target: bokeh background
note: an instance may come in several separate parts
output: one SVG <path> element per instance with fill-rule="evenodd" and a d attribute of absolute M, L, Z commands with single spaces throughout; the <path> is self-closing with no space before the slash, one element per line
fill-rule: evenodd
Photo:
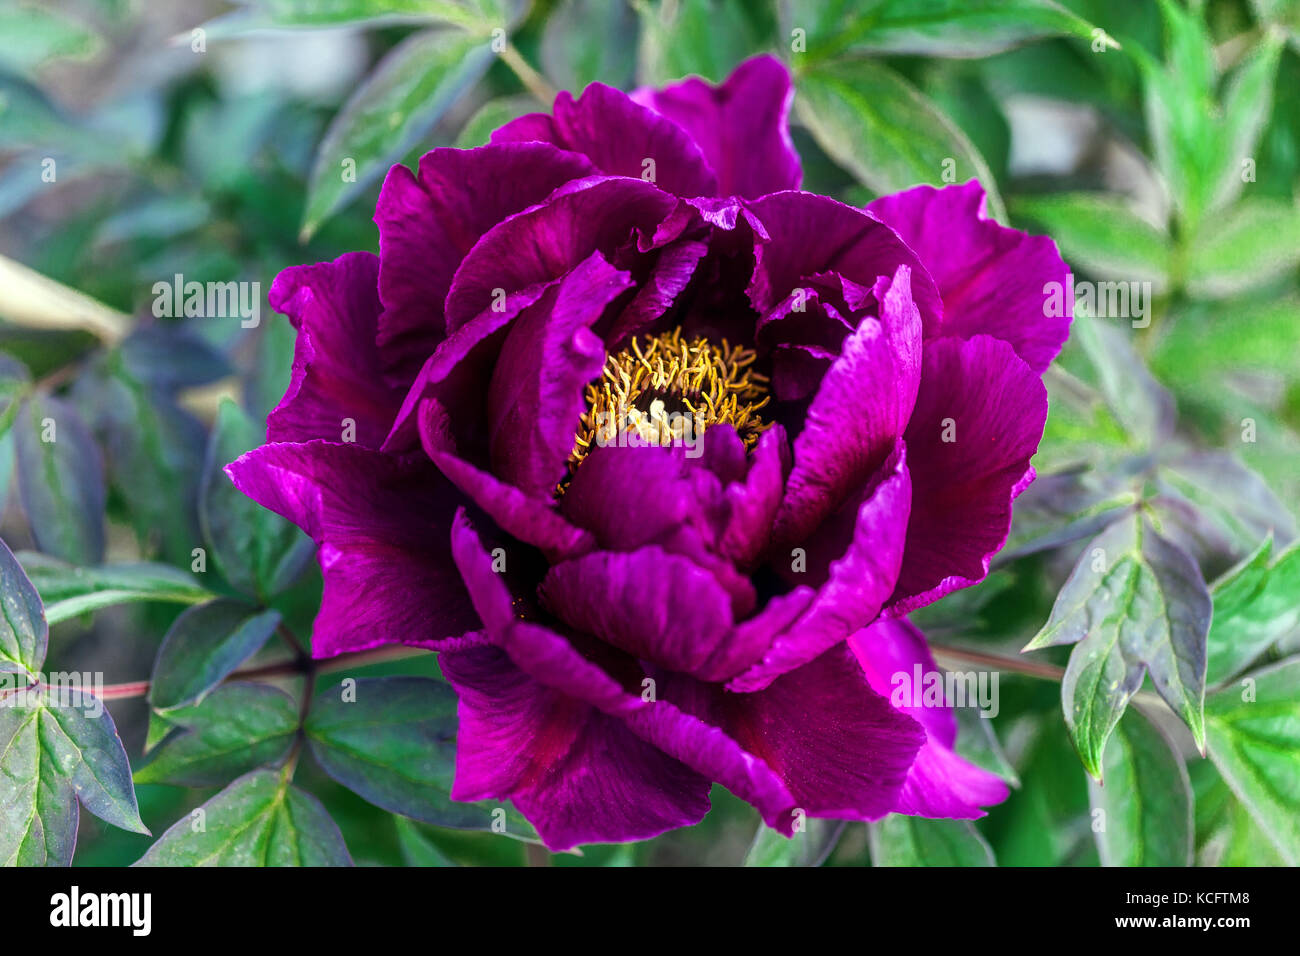
<path fill-rule="evenodd" d="M 537 94 L 599 81 L 626 89 L 697 74 L 719 81 L 746 55 L 773 51 L 797 69 L 794 138 L 803 159 L 804 188 L 857 204 L 910 184 L 980 178 L 992 195 L 991 211 L 1011 224 L 1053 235 L 1079 279 L 1151 283 L 1150 323 L 1088 347 L 1075 338 L 1048 377 L 1053 407 L 1037 466 L 1042 475 L 1143 455 L 1143 428 L 1167 388 L 1177 404 L 1177 433 L 1158 440 L 1185 449 L 1228 449 L 1235 464 L 1184 476 L 1208 520 L 1189 520 L 1184 531 L 1209 580 L 1252 551 L 1269 530 L 1285 541 L 1300 486 L 1300 291 L 1300 4 L 1276 0 L 919 3 L 938 12 L 935 29 L 907 20 L 908 3 L 564 0 L 342 0 L 328 5 L 286 0 L 234 4 L 205 0 L 0 0 L 0 254 L 96 300 L 138 332 L 122 343 L 25 307 L 14 284 L 0 294 L 0 349 L 80 409 L 107 462 L 110 560 L 147 558 L 189 567 L 206 436 L 221 396 L 231 396 L 261 422 L 288 383 L 293 330 L 266 305 L 255 330 L 234 319 L 155 320 L 153 284 L 181 273 L 189 280 L 259 282 L 263 296 L 280 268 L 378 246 L 371 216 L 383 171 L 438 145 L 478 146 L 499 122 L 538 107 Z M 1059 690 L 1053 682 L 1004 673 L 996 743 L 977 720 L 966 746 L 1019 785 L 977 828 L 1000 864 L 1096 865 L 1088 785 L 1061 724 Z M 923 616 L 931 638 L 1012 654 L 1041 626 L 1079 548 L 1008 557 L 984 585 L 941 602 Z M 719 789 L 705 824 L 646 843 L 553 858 L 558 866 L 677 863 L 808 862 L 836 840 L 830 863 L 855 866 L 870 860 L 866 828 L 839 828 L 794 862 L 755 836 L 754 812 Z M 302 771 L 340 825 L 358 863 L 548 863 L 534 847 L 495 836 L 396 822 L 306 765 Z M 176 609 L 130 605 L 57 626 L 50 661 L 124 682 L 145 676 Z M 1198 863 L 1278 863 L 1277 850 L 1206 761 L 1193 757 Z M 150 843 L 84 816 L 78 864 L 133 863 Z M 28 519 L 14 493 L 12 436 L 0 438 L 1 533 L 14 549 L 34 546 Z M 138 789 L 145 821 L 158 833 L 211 792 L 147 784 Z M 149 714 L 141 700 L 111 705 L 134 763 L 142 749 Z M 285 605 L 301 632 L 308 632 L 320 584 L 310 571 Z M 436 665 L 406 662 L 368 672 L 436 673 Z M 1300 649 L 1293 631 L 1273 647 L 1276 657 Z M 501 27 L 509 49 L 492 51 L 489 31 Z M 337 174 L 343 159 L 356 161 L 355 183 Z"/>

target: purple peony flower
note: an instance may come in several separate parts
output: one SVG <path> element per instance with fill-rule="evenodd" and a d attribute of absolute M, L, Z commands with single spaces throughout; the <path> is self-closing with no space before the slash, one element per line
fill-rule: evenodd
<path fill-rule="evenodd" d="M 923 638 L 903 616 L 983 577 L 1008 533 L 1012 501 L 1029 483 L 1048 404 L 1040 376 L 1066 340 L 1069 319 L 1044 316 L 1043 284 L 1067 277 L 1054 244 L 985 219 L 980 185 L 914 188 L 859 209 L 799 190 L 800 165 L 787 131 L 791 82 L 776 59 L 750 59 L 719 87 L 695 79 L 631 96 L 599 84 L 504 126 L 478 150 L 437 149 L 387 175 L 377 207 L 381 254 L 355 253 L 280 274 L 269 297 L 299 330 L 291 386 L 268 422 L 268 443 L 228 467 L 239 489 L 311 533 L 326 582 L 312 645 L 320 658 L 396 642 L 435 650 L 461 705 L 453 799 L 511 799 L 551 847 L 644 838 L 702 819 L 714 781 L 753 804 L 769 825 L 789 835 L 803 815 L 873 820 L 891 812 L 972 819 L 1007 795 L 1003 782 L 954 754 L 955 720 L 949 709 L 891 705 L 892 676 L 936 669 Z"/>

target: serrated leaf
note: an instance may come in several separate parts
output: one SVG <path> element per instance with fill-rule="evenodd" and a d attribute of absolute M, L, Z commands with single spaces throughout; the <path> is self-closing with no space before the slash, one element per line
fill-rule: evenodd
<path fill-rule="evenodd" d="M 1025 650 L 1075 643 L 1062 684 L 1062 703 L 1067 726 L 1087 772 L 1101 780 L 1103 751 L 1107 740 L 1148 673 L 1160 695 L 1190 728 L 1199 746 L 1204 746 L 1203 708 L 1206 666 L 1206 639 L 1212 610 L 1209 592 L 1193 559 L 1134 515 L 1107 528 L 1088 544 L 1057 598 L 1046 626 L 1025 646 Z"/>
<path fill-rule="evenodd" d="M 155 662 L 149 700 L 156 709 L 166 711 L 192 703 L 198 700 L 262 647 L 280 623 L 280 613 L 274 610 L 260 610 L 230 599 L 219 599 L 189 609 L 182 613 L 167 632 Z"/>
<path fill-rule="evenodd" d="M 882 867 L 990 867 L 996 865 L 991 847 L 969 821 L 926 818 L 891 814 L 882 820 L 868 824 L 869 845 L 873 866 Z"/>
<path fill-rule="evenodd" d="M 228 581 L 241 591 L 263 600 L 275 596 L 290 585 L 314 554 L 314 543 L 301 530 L 275 513 L 263 508 L 236 489 L 223 469 L 227 464 L 263 442 L 264 432 L 233 401 L 222 401 L 209 442 L 200 489 L 199 510 L 200 523 L 215 560 Z"/>
<path fill-rule="evenodd" d="M 833 851 L 847 823 L 842 820 L 812 818 L 804 821 L 804 829 L 787 838 L 777 831 L 760 824 L 744 860 L 744 866 L 775 867 L 819 867 Z"/>
<path fill-rule="evenodd" d="M 923 182 L 938 185 L 978 178 L 987 195 L 990 214 L 1001 222 L 1006 219 L 997 185 L 983 157 L 963 133 L 938 107 L 899 75 L 875 60 L 855 59 L 816 64 L 796 76 L 796 112 L 828 155 L 866 186 L 879 194 L 889 194 Z"/>
<path fill-rule="evenodd" d="M 353 864 L 339 829 L 317 798 L 289 784 L 280 773 L 262 768 L 237 779 L 200 808 L 203 816 L 196 818 L 197 810 L 176 822 L 135 865 L 139 866 L 349 866 Z"/>
<path fill-rule="evenodd" d="M 0 604 L 3 610 L 3 618 L 0 622 L 0 673 L 35 676 L 43 666 L 47 650 L 48 628 L 39 594 L 21 565 L 5 543 L 0 539 Z"/>
<path fill-rule="evenodd" d="M 358 678 L 355 685 L 355 700 L 348 700 L 338 687 L 323 689 L 315 698 L 304 729 L 313 755 L 327 774 L 368 801 L 384 809 L 429 823 L 460 829 L 492 829 L 494 806 L 454 802 L 449 797 L 454 770 L 457 699 L 447 684 L 426 677 Z M 535 838 L 535 831 L 515 812 L 507 811 L 507 835 L 525 839 Z"/>
<path fill-rule="evenodd" d="M 92 568 L 81 568 L 35 552 L 21 552 L 18 558 L 47 606 L 45 612 L 48 623 L 53 624 L 105 607 L 124 603 L 147 602 L 194 604 L 209 600 L 215 596 L 187 573 L 168 565 L 146 562 L 104 565 Z"/>
<path fill-rule="evenodd" d="M 1103 395 L 1107 404 L 1119 422 L 1141 448 L 1149 448 L 1174 434 L 1176 411 L 1173 396 L 1151 376 L 1132 345 L 1130 335 L 1103 319 L 1076 315 L 1072 330 L 1087 354 L 1097 373 Z"/>
<path fill-rule="evenodd" d="M 1053 0 L 888 0 L 867 4 L 850 4 L 811 0 L 782 0 L 789 26 L 802 27 L 807 31 L 807 52 L 810 60 L 835 56 L 847 50 L 926 56 L 986 57 L 1035 40 L 1060 35 L 1070 35 L 1115 48 L 1117 41 Z"/>
<path fill-rule="evenodd" d="M 1300 659 L 1293 658 L 1255 672 L 1209 697 L 1206 703 L 1206 729 L 1209 755 L 1230 787 L 1290 866 L 1300 865 L 1300 743 Z"/>
<path fill-rule="evenodd" d="M 79 805 L 112 825 L 138 833 L 148 833 L 139 817 L 128 759 L 110 715 L 97 698 L 66 687 L 56 692 L 31 691 L 7 698 L 0 708 L 0 865 L 70 865 L 75 847 Z"/>
<path fill-rule="evenodd" d="M 298 706 L 290 696 L 277 688 L 262 684 L 230 683 L 216 688 L 198 704 L 167 711 L 163 718 L 168 729 L 165 737 L 153 749 L 147 762 L 135 770 L 135 783 L 165 783 L 195 787 L 221 785 L 252 769 L 277 762 L 289 751 L 299 724 Z"/>
<path fill-rule="evenodd" d="M 1138 217 L 1126 200 L 1109 194 L 1089 193 L 1054 193 L 1049 195 L 1021 197 L 1012 203 L 1011 210 L 1016 216 L 1029 218 L 1042 225 L 1059 247 L 1063 258 L 1071 265 L 1101 280 L 1148 281 L 1158 293 L 1168 286 L 1172 242 L 1167 234 Z"/>
<path fill-rule="evenodd" d="M 310 183 L 301 235 L 309 238 L 329 215 L 358 195 L 416 144 L 421 136 L 481 78 L 495 58 L 486 36 L 451 30 L 418 32 L 391 51 L 348 101 L 331 124 L 319 148 Z M 353 165 L 349 171 L 344 168 L 349 159 Z"/>
<path fill-rule="evenodd" d="M 40 550 L 77 564 L 98 564 L 103 558 L 105 543 L 104 515 L 106 498 L 102 458 L 88 428 L 72 406 L 49 396 L 34 396 L 23 402 L 15 424 L 16 464 L 21 500 Z"/>
<path fill-rule="evenodd" d="M 1191 866 L 1194 840 L 1192 793 L 1186 767 L 1166 735 L 1135 706 L 1126 712 L 1108 743 L 1103 765 L 1104 786 L 1089 778 L 1089 792 L 1093 815 L 1093 830 L 1103 866 Z"/>

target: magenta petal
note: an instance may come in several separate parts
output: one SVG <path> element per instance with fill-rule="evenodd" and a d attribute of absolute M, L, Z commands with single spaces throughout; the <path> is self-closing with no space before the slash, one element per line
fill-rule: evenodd
<path fill-rule="evenodd" d="M 716 86 L 694 77 L 660 90 L 640 92 L 636 97 L 687 131 L 694 138 L 717 177 L 719 194 L 754 198 L 768 193 L 799 188 L 801 177 L 800 163 L 789 134 L 788 113 L 794 96 L 788 71 L 777 58 L 765 55 L 741 62 L 723 84 Z"/>
<path fill-rule="evenodd" d="M 606 358 L 602 342 L 590 328 L 611 301 L 632 284 L 628 274 L 614 268 L 598 253 L 594 253 L 516 318 L 497 359 L 489 387 L 487 407 L 492 469 L 503 480 L 536 497 L 549 497 L 563 477 L 583 412 L 585 385 L 599 376 Z"/>
<path fill-rule="evenodd" d="M 749 567 L 756 563 L 768 545 L 790 468 L 790 451 L 784 429 L 777 423 L 762 434 L 747 462 L 747 468 L 743 481 L 732 482 L 725 487 L 724 493 L 728 506 L 728 515 L 719 546 L 720 552 L 741 567 Z"/>
<path fill-rule="evenodd" d="M 1009 343 L 984 335 L 965 340 L 952 338 L 929 341 L 925 346 L 921 385 L 912 419 L 905 434 L 913 487 L 913 502 L 902 569 L 887 611 L 895 617 L 985 578 L 991 558 L 1004 544 L 1010 528 L 1012 501 L 1034 478 L 1030 460 L 1041 438 L 1047 414 L 1047 394 L 1038 374 L 1018 358 Z"/>
<path fill-rule="evenodd" d="M 563 148 L 587 155 L 599 170 L 610 175 L 647 179 L 670 193 L 684 197 L 713 196 L 717 191 L 717 181 L 695 141 L 681 127 L 615 89 L 600 83 L 591 83 L 576 100 L 566 91 L 557 95 L 549 124 L 535 114 L 513 121 L 493 134 L 493 143 L 522 139 L 545 139 Z"/>
<path fill-rule="evenodd" d="M 325 587 L 312 638 L 313 655 L 319 658 L 395 643 L 434 648 L 460 645 L 459 636 L 480 626 L 460 577 L 444 546 L 452 518 L 456 494 L 432 465 L 424 461 L 403 461 L 356 445 L 313 442 L 305 444 L 269 444 L 247 453 L 226 468 L 241 492 L 301 527 L 317 542 Z"/>
<path fill-rule="evenodd" d="M 747 203 L 749 210 L 763 225 L 765 234 L 756 236 L 755 265 L 748 293 L 755 310 L 764 315 L 797 288 L 809 286 L 815 278 L 833 273 L 869 290 L 881 277 L 892 279 L 903 265 L 910 270 L 911 294 L 926 329 L 937 325 L 943 313 L 938 291 L 920 259 L 891 228 L 864 212 L 825 197 L 799 192 L 780 192 Z"/>
<path fill-rule="evenodd" d="M 1064 315 L 1051 316 L 1044 310 L 1049 297 L 1045 286 L 1053 281 L 1064 291 L 1069 270 L 1051 239 L 1007 228 L 985 217 L 985 195 L 977 179 L 943 188 L 920 186 L 873 201 L 866 209 L 894 229 L 923 261 L 939 289 L 943 302 L 943 323 L 930 325 L 927 316 L 926 339 L 942 336 L 972 337 L 984 333 L 1008 342 L 1031 369 L 1041 374 L 1058 354 L 1067 337 L 1073 302 L 1065 301 Z"/>
<path fill-rule="evenodd" d="M 856 659 L 845 644 L 838 645 L 804 666 L 785 674 L 757 694 L 713 693 L 722 697 L 713 705 L 723 716 L 723 727 L 748 751 L 779 773 L 800 807 L 807 815 L 866 820 L 875 820 L 892 811 L 913 759 L 926 738 L 923 729 L 911 718 L 895 710 L 868 683 Z"/>
<path fill-rule="evenodd" d="M 895 812 L 929 817 L 971 819 L 985 815 L 981 808 L 1004 801 L 1009 792 L 1004 780 L 958 756 L 953 749 L 958 732 L 956 719 L 949 705 L 923 707 L 917 703 L 917 674 L 923 682 L 930 675 L 943 675 L 932 657 L 921 632 L 904 619 L 878 623 L 857 633 L 849 642 L 874 690 L 891 697 L 891 704 L 923 725 L 927 738 L 907 776 L 894 808 Z"/>
<path fill-rule="evenodd" d="M 511 143 L 468 150 L 436 149 L 421 157 L 416 175 L 400 164 L 392 167 L 381 190 L 374 217 L 380 233 L 379 291 L 383 304 L 378 340 L 386 369 L 408 381 L 445 334 L 442 307 L 456 269 L 477 240 L 500 221 L 544 200 L 554 189 L 571 180 L 591 175 L 595 170 L 585 158 L 544 143 Z"/>
<path fill-rule="evenodd" d="M 670 829 L 697 823 L 709 809 L 709 781 L 633 733 L 623 722 L 582 701 L 532 680 L 495 647 L 439 655 L 443 673 L 459 696 L 456 771 L 451 797 L 458 800 L 510 799 L 535 828 L 549 849 L 561 852 L 581 843 L 618 842 L 647 839 Z"/>
<path fill-rule="evenodd" d="M 343 441 L 353 426 L 355 442 L 374 449 L 381 444 L 400 405 L 401 393 L 389 387 L 383 379 L 376 339 L 380 308 L 376 287 L 380 261 L 371 253 L 347 253 L 334 261 L 289 268 L 279 273 L 267 296 L 274 309 L 287 314 L 298 332 L 291 382 L 281 402 L 268 418 L 268 440 L 275 442 Z"/>
<path fill-rule="evenodd" d="M 502 221 L 482 237 L 461 264 L 453 280 L 445 303 L 448 334 L 497 303 L 501 297 L 561 278 L 598 250 L 619 268 L 626 267 L 622 259 L 635 258 L 637 235 L 653 235 L 659 223 L 674 210 L 676 202 L 670 195 L 639 179 L 591 177 L 568 184 L 543 204 Z"/>
<path fill-rule="evenodd" d="M 913 490 L 901 443 L 865 490 L 853 513 L 844 515 L 844 527 L 853 520 L 851 541 L 837 548 L 838 558 L 830 562 L 826 577 L 801 617 L 777 636 L 759 663 L 729 683 L 728 689 L 750 693 L 768 686 L 780 675 L 806 664 L 875 619 L 895 586 L 902 561 Z M 808 555 L 810 571 L 819 561 L 814 553 Z M 817 546 L 814 541 L 808 545 L 811 552 Z"/>
<path fill-rule="evenodd" d="M 652 546 L 629 552 L 595 552 L 551 566 L 539 591 L 545 607 L 575 630 L 593 635 L 641 659 L 709 681 L 735 673 L 753 660 L 762 648 L 733 642 L 730 596 L 712 575 L 685 558 Z"/>
<path fill-rule="evenodd" d="M 892 450 L 912 414 L 920 378 L 921 360 L 921 318 L 910 296 L 909 269 L 901 266 L 880 302 L 880 321 L 866 317 L 843 345 L 842 350 L 825 375 L 810 406 L 803 429 L 794 442 L 794 462 L 776 524 L 776 540 L 785 547 L 800 543 L 853 491 L 861 487 Z"/>

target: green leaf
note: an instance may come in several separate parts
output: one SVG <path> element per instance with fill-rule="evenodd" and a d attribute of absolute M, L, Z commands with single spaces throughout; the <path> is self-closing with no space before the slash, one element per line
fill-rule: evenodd
<path fill-rule="evenodd" d="M 1136 215 L 1127 201 L 1118 196 L 1094 193 L 1056 193 L 1015 199 L 1011 206 L 1012 214 L 1039 222 L 1058 245 L 1065 260 L 1071 265 L 1099 279 L 1152 282 L 1155 292 L 1163 291 L 1169 284 L 1171 245 L 1169 236 Z"/>
<path fill-rule="evenodd" d="M 1212 193 L 1209 200 L 1210 209 L 1224 208 L 1239 196 L 1245 184 L 1244 161 L 1257 159 L 1260 136 L 1266 126 L 1273 103 L 1273 89 L 1284 38 L 1280 31 L 1266 33 L 1260 43 L 1237 69 L 1224 91 L 1221 132 L 1217 140 L 1220 150 L 1220 170 L 1216 179 L 1211 181 Z"/>
<path fill-rule="evenodd" d="M 939 108 L 899 75 L 878 62 L 864 58 L 818 64 L 797 75 L 796 112 L 828 155 L 876 194 L 892 193 L 920 183 L 940 184 L 978 178 L 987 193 L 990 213 L 1001 222 L 1006 218 L 996 184 L 986 162 L 963 133 Z"/>
<path fill-rule="evenodd" d="M 20 361 L 0 350 L 0 438 L 7 437 L 18 412 L 21 400 L 31 388 L 31 376 L 27 369 Z"/>
<path fill-rule="evenodd" d="M 1127 711 L 1113 734 L 1103 762 L 1105 786 L 1088 779 L 1094 833 L 1103 866 L 1191 866 L 1194 838 L 1192 793 L 1187 771 L 1171 740 L 1135 706 Z"/>
<path fill-rule="evenodd" d="M 215 596 L 188 574 L 168 565 L 144 562 L 106 565 L 92 568 L 78 567 L 35 552 L 22 552 L 19 557 L 46 606 L 45 612 L 48 623 L 54 624 L 100 608 L 124 603 L 147 602 L 194 604 L 209 600 Z"/>
<path fill-rule="evenodd" d="M 135 865 L 142 866 L 351 866 L 352 862 L 339 829 L 317 798 L 290 785 L 279 772 L 263 769 L 241 776 L 210 800 L 169 828 Z"/>
<path fill-rule="evenodd" d="M 452 802 L 449 797 L 454 769 L 457 698 L 446 684 L 426 677 L 356 678 L 355 686 L 323 688 L 315 698 L 304 729 L 313 755 L 327 774 L 368 801 L 384 809 L 432 824 L 460 829 L 492 829 L 497 819 L 506 823 L 506 833 L 517 838 L 536 838 L 533 830 L 517 813 L 494 814 L 497 806 Z"/>
<path fill-rule="evenodd" d="M 75 846 L 79 805 L 112 825 L 138 833 L 148 833 L 139 817 L 129 763 L 110 715 L 97 698 L 74 689 L 23 692 L 0 707 L 0 865 L 70 865 Z"/>
<path fill-rule="evenodd" d="M 162 718 L 171 729 L 163 740 L 151 751 L 149 760 L 135 771 L 135 783 L 165 783 L 187 786 L 223 785 L 241 774 L 258 767 L 278 762 L 289 750 L 299 725 L 298 707 L 290 696 L 277 688 L 262 684 L 230 683 L 216 688 L 198 704 L 166 711 Z"/>
<path fill-rule="evenodd" d="M 149 701 L 157 710 L 167 711 L 197 701 L 261 648 L 280 623 L 280 613 L 274 610 L 259 610 L 234 600 L 221 599 L 187 609 L 176 620 L 166 634 L 155 663 Z"/>
<path fill-rule="evenodd" d="M 26 73 L 51 61 L 70 59 L 84 60 L 95 56 L 103 46 L 101 38 L 86 24 L 58 10 L 22 4 L 0 7 L 0 63 Z"/>
<path fill-rule="evenodd" d="M 1188 288 L 1192 296 L 1215 299 L 1229 297 L 1271 281 L 1293 270 L 1300 262 L 1300 205 L 1273 199 L 1258 198 L 1244 200 L 1228 211 L 1207 219 L 1200 228 L 1189 253 Z"/>
<path fill-rule="evenodd" d="M 392 817 L 397 830 L 399 843 L 405 864 L 410 867 L 449 867 L 454 865 L 422 830 L 420 825 L 402 816 Z"/>
<path fill-rule="evenodd" d="M 515 95 L 491 99 L 472 115 L 458 135 L 455 146 L 462 149 L 471 149 L 488 143 L 492 132 L 514 119 L 538 109 L 537 101 L 530 95 Z"/>
<path fill-rule="evenodd" d="M 822 59 L 849 50 L 925 56 L 986 57 L 1035 40 L 1067 34 L 1114 48 L 1119 45 L 1106 33 L 1052 0 L 882 0 L 868 4 L 835 2 L 831 0 L 783 0 L 790 29 L 801 27 L 807 31 L 807 52 L 810 59 Z"/>
<path fill-rule="evenodd" d="M 98 564 L 103 558 L 105 543 L 104 517 L 106 496 L 101 455 L 85 423 L 71 406 L 49 396 L 34 396 L 22 403 L 16 424 L 16 465 L 20 495 L 36 542 L 41 550 L 77 564 Z"/>
<path fill-rule="evenodd" d="M 578 91 L 596 80 L 622 90 L 634 86 L 637 46 L 637 15 L 629 3 L 603 0 L 563 0 L 546 19 L 542 34 L 539 53 L 542 71 L 559 88 Z"/>
<path fill-rule="evenodd" d="M 1257 825 L 1246 808 L 1231 791 L 1211 761 L 1201 761 L 1190 768 L 1195 797 L 1197 847 L 1196 866 L 1285 866 L 1285 862 L 1270 840 Z"/>
<path fill-rule="evenodd" d="M 767 46 L 768 24 L 759 21 L 765 6 L 761 4 L 747 4 L 742 0 L 674 0 L 652 3 L 647 0 L 632 0 L 632 5 L 639 15 L 641 29 L 638 48 L 639 78 L 643 84 L 662 85 L 694 73 L 714 82 L 721 82 L 741 60 Z M 612 7 L 619 4 L 601 4 Z"/>
<path fill-rule="evenodd" d="M 1195 451 L 1162 460 L 1156 477 L 1161 492 L 1182 499 L 1216 527 L 1234 553 L 1242 555 L 1251 553 L 1262 539 L 1271 534 L 1279 540 L 1289 541 L 1296 536 L 1296 521 L 1288 509 L 1262 478 L 1231 454 L 1218 451 Z"/>
<path fill-rule="evenodd" d="M 262 507 L 237 490 L 224 471 L 225 466 L 249 450 L 263 443 L 264 433 L 233 401 L 225 400 L 221 405 L 210 439 L 200 488 L 199 511 L 200 522 L 217 564 L 228 581 L 242 591 L 263 600 L 273 597 L 290 585 L 313 555 L 314 543 L 301 530 L 278 515 Z"/>
<path fill-rule="evenodd" d="M 1077 314 L 1073 323 L 1072 333 L 1083 347 L 1098 376 L 1101 391 L 1109 408 L 1126 431 L 1141 448 L 1148 449 L 1171 437 L 1175 429 L 1176 409 L 1172 395 L 1151 376 L 1131 343 L 1131 336 L 1107 321 Z"/>
<path fill-rule="evenodd" d="M 880 821 L 867 824 L 872 865 L 879 867 L 990 867 L 996 865 L 990 846 L 969 821 L 926 818 L 891 814 Z"/>
<path fill-rule="evenodd" d="M 1300 865 L 1300 761 L 1296 756 L 1300 751 L 1300 659 L 1294 658 L 1251 673 L 1232 686 L 1213 694 L 1206 702 L 1206 728 L 1209 755 L 1232 790 L 1290 866 Z"/>
<path fill-rule="evenodd" d="M 1208 642 L 1208 682 L 1213 685 L 1227 679 L 1247 666 L 1272 644 L 1300 626 L 1300 543 L 1294 543 L 1270 563 L 1273 541 L 1270 537 L 1249 557 L 1214 583 L 1212 588 L 1213 616 Z"/>
<path fill-rule="evenodd" d="M 218 18 L 203 25 L 210 37 L 234 36 L 256 31 L 279 29 L 303 29 L 348 26 L 379 28 L 407 23 L 440 22 L 478 30 L 506 25 L 506 9 L 519 5 L 500 0 L 331 0 L 327 4 L 317 0 L 253 0 L 249 9 Z"/>
<path fill-rule="evenodd" d="M 40 596 L 23 568 L 5 543 L 0 539 L 0 601 L 3 611 L 3 618 L 0 622 L 0 672 L 35 676 L 43 666 L 47 650 L 48 630 Z"/>
<path fill-rule="evenodd" d="M 1047 623 L 1023 650 L 1075 643 L 1060 690 L 1066 723 L 1085 768 L 1095 779 L 1102 780 L 1102 756 L 1108 738 L 1148 672 L 1158 693 L 1191 730 L 1199 746 L 1204 747 L 1203 703 L 1205 691 L 1206 641 L 1211 611 L 1210 597 L 1198 567 L 1190 556 L 1149 527 L 1139 515 L 1114 523 L 1088 544 L 1057 598 Z"/>
<path fill-rule="evenodd" d="M 804 829 L 789 838 L 764 825 L 760 824 L 744 861 L 744 866 L 777 867 L 819 867 L 833 851 L 846 825 L 845 820 L 815 819 L 804 820 Z"/>
<path fill-rule="evenodd" d="M 1052 474 L 1040 475 L 1016 501 L 1010 534 L 1006 544 L 994 561 L 1000 565 L 1027 554 L 1055 548 L 1081 538 L 1094 535 L 1138 502 L 1140 496 L 1134 489 L 1132 476 L 1119 469 L 1078 466 Z"/>
<path fill-rule="evenodd" d="M 353 199 L 410 150 L 430 128 L 475 85 L 495 59 L 489 42 L 484 36 L 452 30 L 436 30 L 411 36 L 388 54 L 335 117 L 320 146 L 310 182 L 302 232 L 303 239 L 312 235 L 329 215 Z"/>

